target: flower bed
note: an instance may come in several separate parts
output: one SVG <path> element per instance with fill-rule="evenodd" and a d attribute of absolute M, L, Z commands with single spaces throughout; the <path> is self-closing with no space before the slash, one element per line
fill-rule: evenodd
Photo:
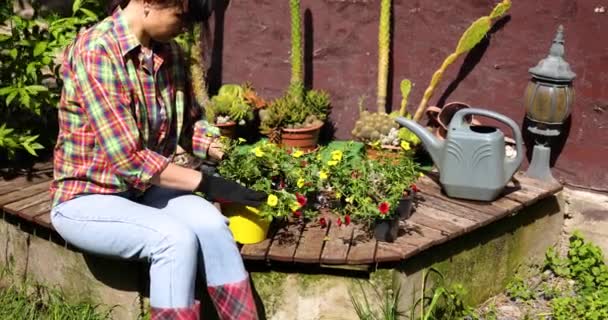
<path fill-rule="evenodd" d="M 420 166 L 410 157 L 402 157 L 388 161 L 384 159 L 371 160 L 366 158 L 364 144 L 350 141 L 337 141 L 310 153 L 295 149 L 286 149 L 264 140 L 252 145 L 244 145 L 241 140 L 229 143 L 226 160 L 222 161 L 218 169 L 223 177 L 237 181 L 252 189 L 267 192 L 269 196 L 267 202 L 260 209 L 260 214 L 268 219 L 274 219 L 294 221 L 317 220 L 322 225 L 327 222 L 320 214 L 321 209 L 328 209 L 337 215 L 337 224 L 348 224 L 352 222 L 366 225 L 371 228 L 379 221 L 398 219 L 404 214 L 396 208 L 405 199 L 409 199 L 416 180 L 420 173 Z"/>

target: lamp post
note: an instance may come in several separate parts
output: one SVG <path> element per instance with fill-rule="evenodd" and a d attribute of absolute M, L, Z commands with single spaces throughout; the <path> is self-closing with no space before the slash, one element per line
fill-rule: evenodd
<path fill-rule="evenodd" d="M 532 156 L 526 175 L 535 178 L 545 181 L 555 181 L 550 171 L 550 156 L 551 152 L 550 143 L 551 139 L 559 136 L 562 125 L 570 114 L 574 96 L 574 90 L 572 86 L 572 82 L 576 75 L 570 68 L 569 64 L 564 59 L 564 45 L 563 26 L 560 25 L 550 49 L 549 55 L 539 62 L 537 66 L 528 69 L 532 76 L 525 91 L 525 99 L 526 117 L 533 123 L 526 129 L 534 135 L 534 144 Z"/>

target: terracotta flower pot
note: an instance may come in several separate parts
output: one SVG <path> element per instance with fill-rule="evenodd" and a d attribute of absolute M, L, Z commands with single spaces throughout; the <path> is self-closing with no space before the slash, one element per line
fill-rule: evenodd
<path fill-rule="evenodd" d="M 285 147 L 292 147 L 297 148 L 303 151 L 311 151 L 317 148 L 317 146 L 320 130 L 323 124 L 305 128 L 291 129 L 283 128 L 281 135 L 281 144 Z"/>
<path fill-rule="evenodd" d="M 450 122 L 455 113 L 461 109 L 470 108 L 470 105 L 462 102 L 451 102 L 440 108 L 435 106 L 431 106 L 426 109 L 427 116 L 430 120 L 432 125 L 437 127 L 435 131 L 436 137 L 442 140 L 445 139 Z M 472 125 L 480 125 L 480 122 L 471 115 L 467 116 L 465 120 Z"/>
<path fill-rule="evenodd" d="M 396 146 L 384 145 L 379 149 L 366 145 L 366 152 L 367 158 L 372 160 L 385 159 L 390 159 L 394 162 L 398 162 L 400 157 L 402 156 L 401 152 L 401 148 Z"/>
<path fill-rule="evenodd" d="M 219 124 L 217 123 L 214 125 L 220 129 L 220 131 L 221 135 L 232 139 L 236 138 L 237 134 L 236 133 L 237 125 L 236 127 L 236 122 L 232 121 L 227 122 Z"/>

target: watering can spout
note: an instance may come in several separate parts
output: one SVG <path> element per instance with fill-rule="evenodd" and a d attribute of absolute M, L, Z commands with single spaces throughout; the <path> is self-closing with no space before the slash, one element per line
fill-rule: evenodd
<path fill-rule="evenodd" d="M 440 161 L 444 146 L 444 143 L 432 135 L 432 133 L 425 128 L 414 121 L 403 117 L 397 117 L 395 120 L 398 124 L 408 129 L 420 138 L 420 139 L 433 160 L 438 169 L 441 171 L 441 161 Z"/>

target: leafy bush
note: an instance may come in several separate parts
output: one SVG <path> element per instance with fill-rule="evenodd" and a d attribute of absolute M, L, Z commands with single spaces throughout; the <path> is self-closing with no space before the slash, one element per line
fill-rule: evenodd
<path fill-rule="evenodd" d="M 9 158 L 13 158 L 18 150 L 24 150 L 33 155 L 37 155 L 37 151 L 52 145 L 56 136 L 57 124 L 55 108 L 59 100 L 62 85 L 60 77 L 60 62 L 57 57 L 62 48 L 72 41 L 80 29 L 96 22 L 100 17 L 96 12 L 101 12 L 101 2 L 90 0 L 74 1 L 72 17 L 59 17 L 55 13 L 43 18 L 39 7 L 34 2 L 35 16 L 28 20 L 12 13 L 12 1 L 5 1 L 0 4 L 0 18 L 10 31 L 0 35 L 0 77 L 2 81 L 0 87 L 0 148 Z"/>

